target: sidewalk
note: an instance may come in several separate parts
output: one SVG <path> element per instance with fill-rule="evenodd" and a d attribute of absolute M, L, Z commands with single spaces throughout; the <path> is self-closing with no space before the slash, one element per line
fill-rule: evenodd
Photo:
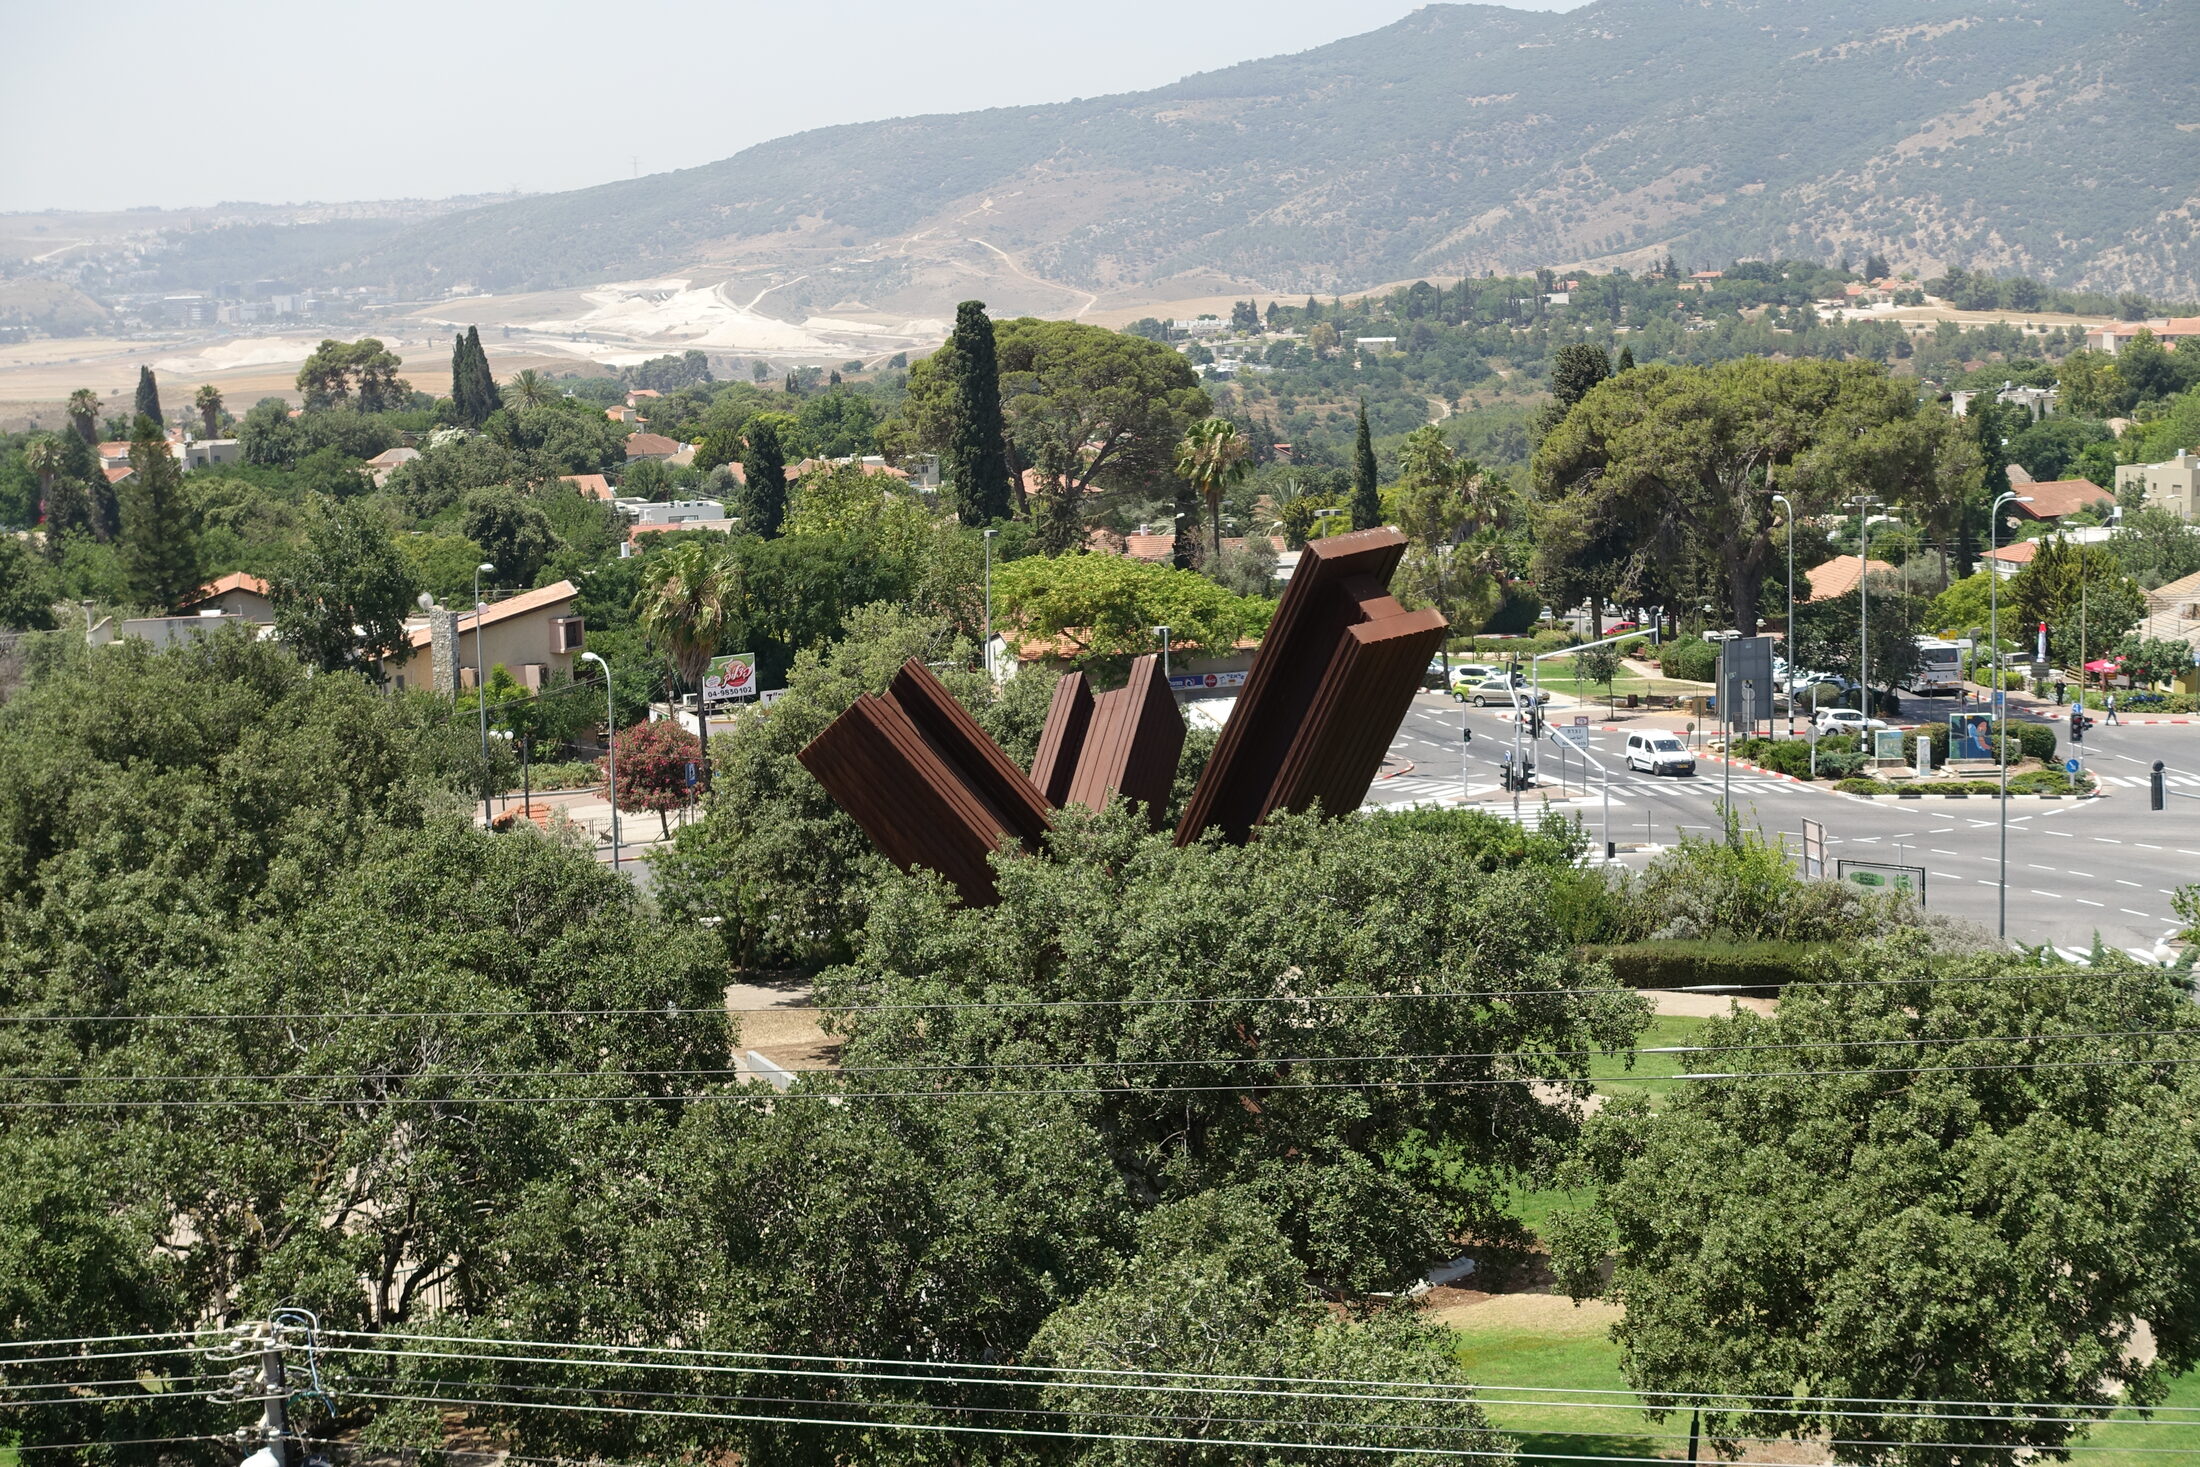
<path fill-rule="evenodd" d="M 511 816 L 513 825 L 528 819 L 545 831 L 564 823 L 576 828 L 600 854 L 608 856 L 613 841 L 613 809 L 601 785 L 575 790 L 533 793 L 531 807 L 517 790 L 491 800 L 491 821 Z M 622 855 L 638 855 L 665 844 L 664 825 L 654 812 L 620 812 L 617 822 Z M 700 816 L 695 806 L 668 815 L 669 827 L 674 834 L 687 822 Z M 480 825 L 482 818 L 477 806 L 473 819 Z"/>

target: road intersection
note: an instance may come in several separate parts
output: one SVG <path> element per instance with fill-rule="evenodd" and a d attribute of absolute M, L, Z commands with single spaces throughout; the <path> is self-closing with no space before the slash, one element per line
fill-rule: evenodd
<path fill-rule="evenodd" d="M 2086 765 L 2098 776 L 2104 795 L 2090 800 L 2017 797 L 2008 803 L 2008 934 L 2012 940 L 2083 954 L 2096 942 L 2151 958 L 2183 923 L 2171 911 L 2171 896 L 2181 886 L 2200 883 L 2200 725 L 2095 725 L 2085 746 Z M 2002 802 L 1989 798 L 1868 799 L 1738 767 L 1731 771 L 1732 805 L 1743 822 L 1798 849 L 1805 818 L 1824 826 L 1829 863 L 1845 857 L 1923 868 L 1927 905 L 1994 930 L 2000 896 Z M 1584 708 L 1596 722 L 1578 734 L 1584 753 L 1562 753 L 1547 737 L 1536 752 L 1540 784 L 1555 793 L 1563 772 L 1566 795 L 1552 806 L 1581 820 L 1600 853 L 1608 830 L 1621 864 L 1638 868 L 1685 833 L 1703 837 L 1720 829 L 1730 771 L 1716 755 L 1703 755 L 1695 777 L 1657 778 L 1629 770 L 1610 716 Z M 1371 805 L 1470 804 L 1510 818 L 1515 799 L 1501 788 L 1502 769 L 1515 737 L 1505 712 L 1472 710 L 1439 694 L 1420 694 L 1391 748 L 1390 775 L 1370 792 Z M 2149 780 L 2155 759 L 2164 761 L 2169 809 L 2150 810 Z M 1539 795 L 1522 802 L 1523 818 L 1536 819 L 1544 805 Z M 1946 709 L 1933 701 L 1915 700 L 1918 717 Z M 1553 707 L 1553 725 L 1570 724 L 1575 710 Z M 1662 726 L 1648 717 L 1625 727 Z"/>

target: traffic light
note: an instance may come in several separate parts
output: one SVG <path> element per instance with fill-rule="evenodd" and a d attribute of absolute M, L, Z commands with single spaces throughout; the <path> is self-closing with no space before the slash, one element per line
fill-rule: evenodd
<path fill-rule="evenodd" d="M 2083 744 L 2087 729 L 2091 727 L 2094 721 L 2074 705 L 2071 714 L 2069 739 L 2073 745 Z"/>

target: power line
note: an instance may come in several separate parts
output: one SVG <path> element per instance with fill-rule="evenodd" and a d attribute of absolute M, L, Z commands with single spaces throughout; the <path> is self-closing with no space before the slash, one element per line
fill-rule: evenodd
<path fill-rule="evenodd" d="M 1455 1089 L 1499 1086 L 1580 1085 L 1908 1076 L 1977 1072 L 2009 1072 L 2101 1068 L 2154 1068 L 2200 1062 L 2200 1057 L 2122 1057 L 2096 1059 L 1823 1070 L 1738 1071 L 1596 1077 L 1577 1074 L 1419 1079 L 1395 1077 L 1361 1081 L 1292 1081 L 1257 1079 L 1228 1084 L 1127 1086 L 1026 1086 L 1002 1089 L 967 1089 L 948 1086 L 922 1090 L 846 1091 L 823 1089 L 758 1090 L 764 1081 L 729 1092 L 461 1096 L 457 1095 L 302 1096 L 270 1098 L 0 1100 L 0 1110 L 265 1108 L 307 1106 L 439 1106 L 643 1103 L 773 1103 L 797 1100 L 962 1099 L 1018 1097 L 1149 1097 L 1171 1094 L 1403 1089 Z M 808 1071 L 795 1074 L 829 1076 L 831 1071 Z"/>
<path fill-rule="evenodd" d="M 896 1357 L 814 1354 L 716 1348 L 418 1334 L 387 1334 L 331 1328 L 321 1333 L 340 1338 L 408 1344 L 413 1343 L 488 1345 L 506 1350 L 526 1349 L 583 1350 L 600 1354 L 671 1356 L 679 1360 L 752 1359 L 819 1365 L 874 1365 L 901 1368 L 932 1368 L 1052 1376 L 1103 1376 L 1134 1379 L 1160 1378 L 1274 1385 L 1308 1385 L 1447 1390 L 1456 1393 L 1496 1389 L 1551 1395 L 1630 1396 L 1672 1400 L 1794 1402 L 1793 1395 L 1512 1385 L 1493 1387 L 1360 1378 L 1279 1376 L 1095 1366 L 1066 1366 L 989 1362 L 939 1362 Z M 2200 1407 L 2140 1407 L 2113 1403 L 2045 1403 L 1952 1398 L 1890 1398 L 1827 1396 L 1814 1399 L 1842 1405 L 1939 1405 L 2036 1411 L 2061 1410 L 2131 1410 L 2200 1412 Z M 632 1361 L 525 1357 L 549 1364 L 633 1365 Z M 370 1354 L 402 1353 L 387 1349 L 340 1345 L 330 1348 Z M 452 1358 L 500 1359 L 505 1357 L 456 1355 Z M 708 1367 L 724 1372 L 737 1367 Z"/>
<path fill-rule="evenodd" d="M 84 1344 L 105 1344 L 138 1341 L 195 1338 L 193 1331 L 167 1331 L 149 1333 L 113 1335 L 94 1337 L 53 1338 L 15 1341 L 0 1345 L 0 1349 L 15 1348 L 32 1348 Z M 13 1363 L 0 1358 L 0 1365 Z"/>
<path fill-rule="evenodd" d="M 1064 1383 L 1082 1389 L 1417 1404 L 1430 1403 L 1563 1409 L 1648 1410 L 1652 1407 L 1619 1402 L 1514 1399 L 1497 1393 L 1518 1389 L 1563 1389 L 1434 1382 L 1362 1382 L 1380 1391 L 1416 1390 L 1417 1394 L 1262 1389 L 1258 1386 L 1156 1384 L 1188 1377 L 1173 1371 L 1096 1371 L 1081 1367 L 1000 1366 L 958 1362 L 860 1360 L 847 1363 L 882 1364 L 934 1371 L 979 1370 L 1047 1371 L 1034 1378 L 903 1373 L 892 1371 L 827 1368 L 828 1358 L 741 1351 L 700 1351 L 684 1353 L 731 1358 L 819 1363 L 712 1365 L 689 1359 L 661 1360 L 556 1357 L 331 1345 L 327 1353 L 392 1360 L 419 1359 L 614 1370 L 682 1371 L 718 1375 L 763 1375 L 821 1379 L 830 1382 L 870 1381 L 988 1387 L 1044 1388 Z M 1826 1409 L 1792 1406 L 1720 1406 L 1721 1411 L 1741 1415 L 1833 1416 L 1866 1420 L 2010 1422 L 2013 1416 Z M 2074 1405 L 2025 1409 L 2085 1411 L 2088 1416 L 2043 1418 L 2050 1423 L 2084 1425 L 2102 1419 L 2100 1412 L 2150 1409 L 2103 1402 L 2099 1407 Z M 573 1344 L 554 1348 L 640 1351 L 656 1348 Z M 1131 1380 L 1054 1379 L 1095 1373 L 1132 1376 Z M 1212 1380 L 1276 1382 L 1288 1378 L 1220 1376 Z M 2186 1425 L 2186 1420 L 2140 1420 L 2128 1425 Z M 1308 1378 L 1302 1385 L 1342 1384 Z M 363 1332 L 331 1331 L 365 1339 Z M 565 1387 L 617 1391 L 616 1387 Z M 435 1337 L 405 1336 L 392 1338 L 417 1340 Z M 393 1385 L 396 1379 L 367 1377 Z M 1659 1393 L 1631 1392 L 1645 1398 Z"/>
<path fill-rule="evenodd" d="M 680 1411 L 657 1408 L 622 1408 L 580 1403 L 523 1402 L 357 1392 L 355 1398 L 444 1406 L 487 1406 L 501 1409 L 534 1410 L 741 1422 L 783 1426 L 802 1425 L 974 1435 L 988 1435 L 1213 1447 L 1226 1446 L 1282 1450 L 1373 1452 L 1484 1459 L 1517 1457 L 1517 1453 L 1507 1450 L 1321 1442 L 1296 1442 L 1205 1437 L 1173 1437 L 1154 1434 L 1081 1432 L 1005 1426 L 983 1427 L 951 1423 L 887 1421 L 838 1417 L 802 1417 L 768 1414 Z M 1667 1458 L 1535 1453 L 1540 1459 L 1629 1465 L 1633 1467 L 1671 1467 Z M 1782 1464 L 1744 1459 L 1723 1467 L 1786 1467 Z M 1352 1429 L 1353 1423 L 1338 1423 L 1337 1430 Z"/>
<path fill-rule="evenodd" d="M 1795 1041 L 1759 1044 L 1650 1047 L 1624 1050 L 1574 1049 L 1343 1055 L 1220 1056 L 1192 1058 L 958 1062 L 833 1066 L 833 1075 L 1072 1071 L 1261 1065 L 1274 1066 L 1372 1063 L 1586 1059 L 1668 1055 L 2024 1043 L 2086 1039 L 2200 1037 L 2200 1026 L 2172 1029 Z M 343 1083 L 431 1080 L 756 1077 L 736 1067 L 699 1068 L 476 1071 L 269 1072 L 246 1074 L 215 1072 L 162 1074 L 77 1072 L 0 1072 L 0 1083 L 338 1082 Z"/>
<path fill-rule="evenodd" d="M 729 1006 L 541 1009 L 268 1011 L 248 1013 L 0 1014 L 0 1023 L 303 1022 L 313 1020 L 418 1020 L 451 1018 L 670 1017 L 719 1014 L 813 1012 L 827 1014 L 1052 1009 L 1293 1004 L 1593 996 L 1635 996 L 1646 991 L 1607 985 L 1551 988 L 1203 996 L 1163 996 L 1111 999 L 1020 999 L 891 1004 Z M 1786 993 L 1845 988 L 1966 986 L 1981 983 L 2135 979 L 2162 980 L 2181 988 L 2190 987 L 2183 973 L 2150 968 L 2126 971 L 2063 967 L 2047 967 L 2010 973 L 1961 977 L 1813 981 L 1774 985 L 1722 984 L 1655 990 L 1712 994 L 1776 986 Z M 40 975 L 63 975 L 74 969 L 42 969 Z"/>
<path fill-rule="evenodd" d="M 839 1397 L 828 1403 L 845 1408 L 892 1409 L 914 1412 L 1087 1418 L 1323 1430 L 1459 1433 L 1486 1429 L 1439 1422 L 1294 1420 L 1083 1408 L 990 1405 L 981 1403 Z M 437 1382 L 425 1383 L 535 1392 L 561 1392 L 591 1396 L 760 1405 L 824 1405 L 829 1401 L 815 1396 L 769 1396 L 683 1391 L 643 1390 L 625 1386 L 513 1382 Z M 1372 1404 L 1517 1405 L 1480 1397 L 1430 1396 L 1411 1397 L 1280 1392 L 1253 1392 L 1287 1400 L 1341 1400 Z M 2055 1446 L 2058 1451 L 2195 1455 L 2200 1448 L 2132 1447 L 2072 1443 Z M 1934 1438 L 1928 1444 L 1944 1449 L 2028 1452 L 2042 1449 L 2033 1442 L 1951 1442 Z M 1886 1435 L 1877 1437 L 1820 1439 L 1828 1446 L 1879 1446 L 1915 1442 L 1915 1438 Z M 977 1384 L 1047 1388 L 1094 1389 L 1095 1382 L 991 1381 Z M 2016 1424 L 2016 1418 L 1928 1415 L 1883 1418 Z M 1216 1392 L 1205 1388 L 1122 1385 L 1104 1388 L 1128 1390 L 1171 1390 L 1209 1394 L 1249 1394 L 1242 1392 Z M 1541 1436 L 1604 1437 L 1609 1432 L 1537 1428 Z M 1739 1435 L 1728 1439 L 1773 1446 L 1794 1439 L 1786 1436 Z M 354 1376 L 349 1380 L 387 1386 L 405 1386 L 407 1378 Z M 1687 1433 L 1631 1433 L 1649 1440 L 1686 1441 Z M 811 1372 L 829 1381 L 843 1382 L 854 1377 L 832 1372 Z M 2053 1419 L 2037 1424 L 2087 1426 L 2091 1421 Z M 598 1365 L 604 1362 L 564 1361 L 547 1364 Z M 525 1407 L 539 1402 L 498 1402 L 502 1405 Z M 801 1372 L 746 1371 L 741 1373 L 805 1374 Z M 2173 1422 L 2127 1423 L 2120 1424 L 2181 1425 Z M 665 1369 L 700 1368 L 667 1363 Z M 453 1404 L 469 1403 L 466 1398 L 449 1398 Z"/>

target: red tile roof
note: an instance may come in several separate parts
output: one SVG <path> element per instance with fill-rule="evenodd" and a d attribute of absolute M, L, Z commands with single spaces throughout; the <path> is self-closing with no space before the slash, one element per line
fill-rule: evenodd
<path fill-rule="evenodd" d="M 607 501 L 615 496 L 605 476 L 601 474 L 561 475 L 560 481 L 571 485 L 584 496 Z"/>
<path fill-rule="evenodd" d="M 1856 591 L 1861 573 L 1858 557 L 1844 555 L 1805 572 L 1810 592 L 1804 599 L 1811 602 L 1822 601 Z M 1898 568 L 1889 563 L 1874 560 L 1867 563 L 1870 572 L 1893 572 Z"/>
<path fill-rule="evenodd" d="M 2015 513 L 2036 520 L 2057 519 L 2102 501 L 2113 501 L 2114 493 L 2087 480 L 2059 480 L 2033 483 L 2022 487 L 2030 503 L 2014 502 L 2011 507 Z"/>
<path fill-rule="evenodd" d="M 182 603 L 186 607 L 210 600 L 232 591 L 242 590 L 264 597 L 269 596 L 269 587 L 264 579 L 247 573 L 235 572 L 224 575 L 201 587 L 193 597 Z"/>
<path fill-rule="evenodd" d="M 678 452 L 682 446 L 678 441 L 663 435 L 643 432 L 628 436 L 625 447 L 626 455 L 629 459 L 641 457 L 668 457 Z"/>
<path fill-rule="evenodd" d="M 478 624 L 486 626 L 572 601 L 577 598 L 577 589 L 570 580 L 562 580 L 549 586 L 537 588 L 491 604 L 480 615 Z M 431 643 L 431 628 L 423 626 L 409 633 L 408 640 L 415 651 L 425 650 Z M 462 636 L 477 625 L 476 617 L 470 610 L 460 614 L 459 629 Z"/>
<path fill-rule="evenodd" d="M 131 475 L 134 471 L 128 464 L 123 465 L 103 466 L 103 473 L 110 484 L 118 483 Z"/>
<path fill-rule="evenodd" d="M 2021 566 L 2030 562 L 2037 555 L 2038 541 L 2020 541 L 1989 552 L 1986 557 L 2009 564 Z"/>

